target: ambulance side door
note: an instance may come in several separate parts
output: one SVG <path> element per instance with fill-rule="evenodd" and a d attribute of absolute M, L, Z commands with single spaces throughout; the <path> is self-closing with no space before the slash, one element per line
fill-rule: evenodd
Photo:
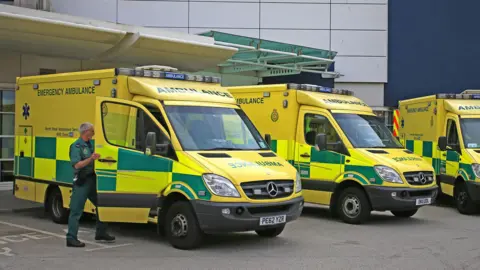
<path fill-rule="evenodd" d="M 452 196 L 453 196 L 453 188 L 459 167 L 461 156 L 461 152 L 459 132 L 459 128 L 457 118 L 453 115 L 448 115 L 446 119 L 445 129 L 447 140 L 447 150 L 441 153 L 442 164 L 445 164 L 445 168 L 441 171 L 440 180 L 443 192 Z"/>
<path fill-rule="evenodd" d="M 301 108 L 299 116 L 296 138 L 295 157 L 295 164 L 302 178 L 302 185 L 305 201 L 320 204 L 329 205 L 331 196 L 335 187 L 335 179 L 342 173 L 344 156 L 334 151 L 333 145 L 339 142 L 340 138 L 337 132 L 331 123 L 332 122 L 328 114 L 322 112 Z M 329 146 L 327 151 L 318 151 L 315 147 L 315 136 L 320 133 L 327 134 L 327 143 Z"/>
<path fill-rule="evenodd" d="M 150 211 L 156 208 L 157 197 L 171 180 L 171 174 L 174 161 L 169 156 L 173 151 L 168 134 L 161 125 L 145 107 L 138 103 L 115 99 L 97 97 L 97 108 L 95 126 L 96 133 L 95 140 L 95 150 L 101 157 L 94 163 L 97 176 L 98 210 L 101 221 L 111 222 L 147 223 Z M 147 133 L 155 133 L 156 141 L 156 148 L 152 152 L 146 150 L 146 143 Z"/>

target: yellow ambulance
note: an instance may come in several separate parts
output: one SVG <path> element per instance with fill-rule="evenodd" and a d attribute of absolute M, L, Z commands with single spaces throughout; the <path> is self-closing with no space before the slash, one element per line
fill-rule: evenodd
<path fill-rule="evenodd" d="M 300 177 L 294 167 L 271 151 L 265 141 L 228 91 L 221 87 L 217 78 L 187 74 L 159 66 L 120 68 L 17 78 L 16 101 L 15 184 L 15 197 L 43 203 L 55 222 L 67 222 L 73 173 L 69 158 L 69 146 L 79 137 L 78 126 L 84 122 L 92 122 L 95 128 L 94 147 L 100 158 L 95 163 L 97 182 L 99 219 L 106 222 L 156 223 L 160 232 L 164 231 L 172 246 L 182 249 L 191 249 L 199 246 L 205 233 L 245 231 L 255 230 L 261 237 L 275 237 L 282 232 L 286 223 L 299 218 L 303 205 Z M 85 212 L 95 213 L 93 205 L 88 201 Z"/>
<path fill-rule="evenodd" d="M 435 169 L 436 177 L 441 193 L 454 198 L 458 211 L 463 214 L 471 214 L 476 213 L 480 199 L 480 90 L 467 90 L 459 94 L 440 94 L 399 101 L 399 113 L 397 121 L 399 125 L 398 135 L 401 141 L 406 147 L 432 164 Z"/>
<path fill-rule="evenodd" d="M 365 222 L 373 210 L 384 211 L 390 210 L 397 217 L 409 217 L 415 214 L 421 206 L 433 203 L 438 193 L 432 166 L 418 156 L 403 148 L 383 123 L 375 115 L 370 107 L 347 90 L 341 90 L 312 85 L 298 84 L 277 84 L 228 88 L 229 90 L 260 132 L 265 135 L 273 151 L 293 164 L 300 171 L 305 202 L 330 206 L 330 210 L 346 223 L 357 224 Z"/>

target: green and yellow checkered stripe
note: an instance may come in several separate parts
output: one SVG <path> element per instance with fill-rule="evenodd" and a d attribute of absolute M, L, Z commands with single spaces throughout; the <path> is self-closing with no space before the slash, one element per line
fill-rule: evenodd
<path fill-rule="evenodd" d="M 310 159 L 306 162 L 295 162 L 294 151 L 295 144 L 299 145 L 298 143 L 285 140 L 272 140 L 271 147 L 272 151 L 276 152 L 280 156 L 288 160 L 293 165 L 299 168 L 300 174 L 302 178 L 315 179 L 321 180 L 326 178 L 331 179 L 338 177 L 340 172 L 344 172 L 339 176 L 345 179 L 349 178 L 354 179 L 365 185 L 373 184 L 380 185 L 384 182 L 378 175 L 372 166 L 368 165 L 362 165 L 367 162 L 360 162 L 357 164 L 353 164 L 354 160 L 361 161 L 363 158 L 352 156 L 350 163 L 346 163 L 346 159 L 344 155 L 337 153 L 328 151 L 322 152 L 315 151 L 314 148 L 309 146 L 310 150 Z M 325 172 L 321 173 L 316 172 L 315 166 L 311 166 L 314 163 L 319 163 L 323 167 L 332 167 L 332 175 L 324 175 Z M 336 165 L 342 165 L 339 167 Z"/>
<path fill-rule="evenodd" d="M 466 162 L 460 162 L 460 157 L 458 153 L 454 151 L 446 151 L 446 157 L 441 158 L 442 152 L 437 149 L 437 143 L 431 141 L 409 140 L 405 140 L 405 147 L 409 150 L 420 156 L 421 156 L 433 166 L 437 175 L 441 174 L 440 170 L 442 167 L 447 169 L 446 174 L 457 178 L 457 175 L 461 175 L 466 181 L 471 180 L 475 180 L 475 175 L 471 166 L 471 162 L 468 162 L 470 158 L 463 158 L 462 161 L 468 161 Z M 457 166 L 455 166 L 455 171 L 449 171 L 446 165 L 446 162 L 457 163 Z"/>
<path fill-rule="evenodd" d="M 24 143 L 25 144 L 31 143 L 31 152 L 29 147 L 25 147 L 24 154 L 22 158 L 19 151 L 23 148 L 18 146 L 15 148 L 17 149 L 15 157 L 16 164 L 15 169 L 15 174 L 19 176 L 31 177 L 37 179 L 67 183 L 71 184 L 73 181 L 73 169 L 69 160 L 69 146 L 77 139 L 73 138 L 37 137 L 34 137 L 33 141 L 27 136 L 17 136 L 17 143 L 20 144 Z"/>
<path fill-rule="evenodd" d="M 182 164 L 165 158 L 148 156 L 142 153 L 117 147 L 106 146 L 115 151 L 114 158 L 119 161 L 110 167 L 102 164 L 97 170 L 98 191 L 105 192 L 152 193 L 158 193 L 167 186 L 171 185 L 173 189 L 177 189 L 188 195 L 189 199 L 196 199 L 209 200 L 211 195 L 199 173 Z M 30 136 L 17 136 L 18 143 L 32 143 L 32 151 L 23 151 L 24 155 L 20 158 L 20 149 L 29 149 L 29 147 L 16 147 L 16 159 L 15 175 L 41 180 L 69 184 L 73 184 L 73 168 L 70 163 L 69 152 L 70 145 L 75 142 L 77 138 L 43 137 L 34 137 L 33 142 L 29 141 Z"/>

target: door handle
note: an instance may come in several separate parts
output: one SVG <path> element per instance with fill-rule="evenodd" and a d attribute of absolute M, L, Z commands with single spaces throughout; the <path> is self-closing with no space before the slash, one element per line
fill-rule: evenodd
<path fill-rule="evenodd" d="M 301 157 L 305 158 L 309 158 L 310 156 L 308 153 L 304 153 L 300 155 Z"/>
<path fill-rule="evenodd" d="M 446 156 L 446 153 L 445 153 L 443 154 L 442 155 L 442 156 Z"/>
<path fill-rule="evenodd" d="M 99 162 L 108 163 L 115 163 L 118 161 L 111 159 L 98 159 Z"/>

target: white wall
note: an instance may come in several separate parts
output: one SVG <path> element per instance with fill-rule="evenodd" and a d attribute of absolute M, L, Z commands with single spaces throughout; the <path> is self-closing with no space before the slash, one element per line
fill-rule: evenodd
<path fill-rule="evenodd" d="M 355 96 L 362 100 L 370 106 L 377 107 L 382 107 L 384 103 L 384 84 L 380 83 L 352 83 L 336 82 L 334 87 L 341 89 L 347 89 L 353 91 Z"/>
<path fill-rule="evenodd" d="M 336 70 L 345 74 L 338 82 L 368 82 L 383 83 L 387 82 L 387 8 L 388 0 L 194 0 L 81 0 L 50 0 L 55 12 L 64 13 L 115 22 L 167 29 L 195 34 L 211 30 L 215 30 L 254 37 L 338 51 Z"/>

